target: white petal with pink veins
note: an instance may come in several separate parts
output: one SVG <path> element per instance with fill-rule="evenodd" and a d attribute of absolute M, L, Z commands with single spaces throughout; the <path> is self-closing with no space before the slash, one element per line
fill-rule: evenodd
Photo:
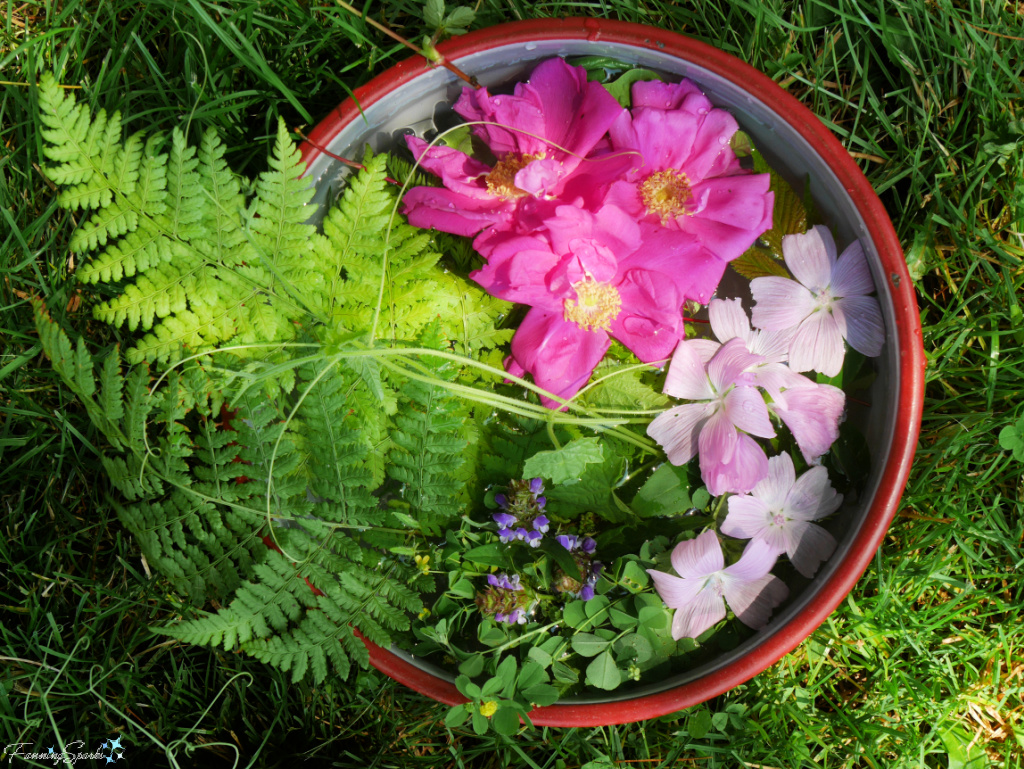
<path fill-rule="evenodd" d="M 676 609 L 672 625 L 672 636 L 676 640 L 683 638 L 696 638 L 726 617 L 725 599 L 716 591 L 705 589 L 687 606 Z"/>
<path fill-rule="evenodd" d="M 743 386 L 737 386 L 728 392 L 724 400 L 725 406 L 725 413 L 734 426 L 743 432 L 760 437 L 769 438 L 775 437 L 775 432 L 772 426 L 768 410 L 763 398 L 759 391 L 755 387 Z"/>
<path fill-rule="evenodd" d="M 709 400 L 715 398 L 716 394 L 709 382 L 702 353 L 707 349 L 695 344 L 696 340 L 683 340 L 677 346 L 670 363 L 663 391 L 668 395 L 687 400 Z"/>
<path fill-rule="evenodd" d="M 696 403 L 677 406 L 659 414 L 648 426 L 646 433 L 663 448 L 670 462 L 678 466 L 687 463 L 698 453 L 698 437 L 702 427 L 716 406 L 710 403 Z"/>
<path fill-rule="evenodd" d="M 676 545 L 670 556 L 673 569 L 682 577 L 689 578 L 700 578 L 708 576 L 724 568 L 724 558 L 718 538 L 713 530 L 708 530 L 692 540 L 685 540 Z"/>
<path fill-rule="evenodd" d="M 803 474 L 791 486 L 785 501 L 785 512 L 788 517 L 796 520 L 813 521 L 831 514 L 839 508 L 844 497 L 831 486 L 826 468 L 819 466 L 811 468 Z"/>
<path fill-rule="evenodd" d="M 836 319 L 825 309 L 812 314 L 801 323 L 790 344 L 790 368 L 799 372 L 812 370 L 834 377 L 841 369 L 845 354 L 845 344 Z"/>
<path fill-rule="evenodd" d="M 827 228 L 820 224 L 805 233 L 784 236 L 782 240 L 782 250 L 786 264 L 796 279 L 812 292 L 818 293 L 827 288 L 832 280 L 832 272 L 836 259 L 836 247 L 831 234 Z"/>
<path fill-rule="evenodd" d="M 800 322 L 814 311 L 817 306 L 817 299 L 806 287 L 791 279 L 775 276 L 754 278 L 750 283 L 751 293 L 755 303 L 751 313 L 753 326 L 760 329 L 776 331 L 782 331 L 796 327 Z"/>

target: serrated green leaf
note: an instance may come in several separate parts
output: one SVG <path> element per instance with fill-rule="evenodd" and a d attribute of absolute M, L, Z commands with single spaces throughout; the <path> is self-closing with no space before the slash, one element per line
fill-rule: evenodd
<path fill-rule="evenodd" d="M 603 447 L 597 437 L 576 439 L 555 450 L 538 452 L 526 461 L 523 472 L 524 478 L 541 477 L 549 480 L 555 484 L 564 484 L 570 482 L 578 482 L 589 464 L 601 463 L 604 459 Z"/>
<path fill-rule="evenodd" d="M 444 17 L 445 5 L 444 0 L 425 0 L 423 8 L 423 17 L 425 25 L 429 28 L 436 29 L 440 27 Z"/>

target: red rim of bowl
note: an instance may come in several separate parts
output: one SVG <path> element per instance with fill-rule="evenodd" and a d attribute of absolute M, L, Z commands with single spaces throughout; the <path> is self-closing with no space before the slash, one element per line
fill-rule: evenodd
<path fill-rule="evenodd" d="M 844 560 L 811 600 L 796 616 L 746 655 L 702 677 L 663 692 L 620 701 L 585 704 L 564 703 L 536 709 L 529 715 L 537 726 L 596 726 L 630 722 L 657 717 L 706 701 L 744 683 L 793 650 L 825 620 L 853 588 L 874 555 L 896 511 L 913 460 L 922 414 L 925 364 L 916 299 L 896 233 L 880 200 L 845 148 L 811 111 L 762 73 L 729 54 L 685 36 L 638 24 L 585 18 L 515 21 L 470 33 L 437 46 L 441 54 L 454 63 L 462 57 L 505 45 L 553 40 L 603 40 L 666 53 L 693 62 L 740 87 L 765 104 L 813 146 L 836 174 L 864 219 L 883 266 L 895 311 L 893 329 L 898 341 L 899 406 L 896 411 L 890 457 L 882 473 L 876 497 Z M 439 678 L 363 638 L 374 667 L 412 689 L 452 706 L 466 701 L 451 682 Z M 353 92 L 361 107 L 366 108 L 431 68 L 423 58 L 413 57 L 391 68 Z M 349 98 L 317 125 L 301 148 L 303 161 L 312 162 L 339 132 L 360 114 L 359 106 Z"/>

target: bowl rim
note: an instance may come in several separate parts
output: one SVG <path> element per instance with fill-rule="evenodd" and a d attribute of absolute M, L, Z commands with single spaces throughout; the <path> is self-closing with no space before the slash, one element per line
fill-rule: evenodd
<path fill-rule="evenodd" d="M 744 656 L 701 677 L 665 691 L 606 703 L 560 703 L 532 710 L 530 716 L 535 725 L 568 727 L 609 725 L 656 718 L 703 702 L 746 682 L 796 648 L 840 605 L 868 566 L 894 516 L 909 475 L 919 432 L 923 405 L 925 360 L 916 298 L 900 244 L 886 210 L 863 173 L 840 142 L 811 111 L 764 74 L 734 56 L 705 43 L 680 34 L 637 23 L 579 17 L 510 22 L 478 30 L 440 44 L 437 50 L 450 62 L 497 47 L 548 41 L 602 40 L 652 50 L 693 62 L 739 87 L 762 102 L 814 147 L 838 178 L 862 217 L 881 261 L 894 309 L 893 327 L 899 356 L 896 371 L 899 391 L 888 461 L 883 469 L 875 498 L 845 557 L 804 608 Z M 435 67 L 417 55 L 396 64 L 361 87 L 320 122 L 299 149 L 308 166 L 343 128 L 361 115 L 361 109 L 386 98 L 392 92 Z M 418 692 L 450 705 L 467 702 L 451 681 L 440 679 L 388 650 L 373 644 L 355 631 L 367 646 L 373 667 Z"/>

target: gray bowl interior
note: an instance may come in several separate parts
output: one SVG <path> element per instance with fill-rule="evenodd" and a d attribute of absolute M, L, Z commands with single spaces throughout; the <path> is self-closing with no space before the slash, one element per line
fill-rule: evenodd
<path fill-rule="evenodd" d="M 877 376 L 866 398 L 871 406 L 848 415 L 864 433 L 872 461 L 867 483 L 856 498 L 848 493 L 841 510 L 826 523 L 838 543 L 836 551 L 815 577 L 763 630 L 715 660 L 668 679 L 597 696 L 577 696 L 560 701 L 566 704 L 583 704 L 630 699 L 661 692 L 700 678 L 735 661 L 779 631 L 810 603 L 850 553 L 855 532 L 861 527 L 876 496 L 892 442 L 895 410 L 898 406 L 898 351 L 893 330 L 895 311 L 876 245 L 870 238 L 866 223 L 839 179 L 810 144 L 764 104 L 737 85 L 697 65 L 663 52 L 607 41 L 565 40 L 503 46 L 456 60 L 460 69 L 475 74 L 481 84 L 494 89 L 526 78 L 539 61 L 556 56 L 599 55 L 633 63 L 665 74 L 669 79 L 687 77 L 699 85 L 715 105 L 729 110 L 772 166 L 800 192 L 809 178 L 812 196 L 819 213 L 835 236 L 839 250 L 860 237 L 872 271 L 887 332 L 887 343 L 881 356 L 873 361 Z M 341 131 L 325 149 L 348 158 L 360 159 L 367 144 L 375 151 L 390 150 L 409 128 L 421 135 L 437 127 L 438 120 L 445 117 L 465 85 L 445 69 L 432 69 L 378 103 L 363 107 L 363 115 Z M 317 188 L 313 203 L 319 207 L 318 219 L 341 190 L 350 169 L 322 153 L 310 163 L 307 174 Z M 453 674 L 394 647 L 391 651 L 443 679 L 454 681 Z M 723 284 L 718 295 L 734 295 L 741 287 Z"/>

